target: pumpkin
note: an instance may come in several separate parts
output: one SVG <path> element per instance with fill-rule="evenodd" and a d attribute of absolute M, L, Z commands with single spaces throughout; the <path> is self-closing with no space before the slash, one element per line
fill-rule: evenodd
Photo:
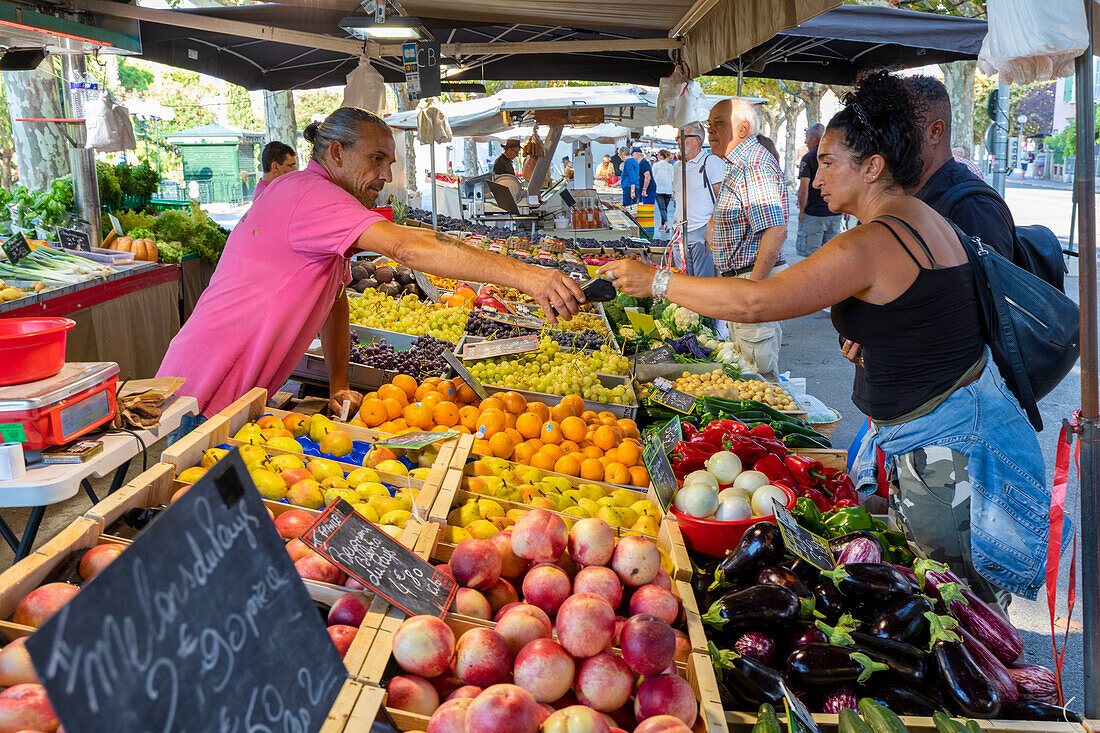
<path fill-rule="evenodd" d="M 141 261 L 157 262 L 158 258 L 158 252 L 155 241 L 151 239 L 139 239 L 133 241 L 130 250 L 134 255 L 135 259 Z"/>
<path fill-rule="evenodd" d="M 123 236 L 112 242 L 111 248 L 117 251 L 122 251 L 129 252 L 134 241 L 133 237 Z"/>

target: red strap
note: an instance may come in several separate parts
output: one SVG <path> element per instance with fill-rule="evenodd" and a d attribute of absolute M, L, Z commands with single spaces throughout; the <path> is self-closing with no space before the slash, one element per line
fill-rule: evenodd
<path fill-rule="evenodd" d="M 1070 586 L 1067 607 L 1066 628 L 1061 651 L 1058 647 L 1055 628 L 1057 595 L 1066 496 L 1069 476 L 1070 446 L 1072 435 L 1077 429 L 1076 414 L 1069 434 L 1064 424 L 1061 430 L 1057 450 L 1050 511 L 1046 574 L 1046 587 L 1056 679 L 1060 703 L 1065 705 L 1062 681 L 1062 668 L 1075 599 L 1075 585 L 1076 533 L 1074 531 L 1070 570 Z M 1073 451 L 1079 476 L 1079 440 Z"/>

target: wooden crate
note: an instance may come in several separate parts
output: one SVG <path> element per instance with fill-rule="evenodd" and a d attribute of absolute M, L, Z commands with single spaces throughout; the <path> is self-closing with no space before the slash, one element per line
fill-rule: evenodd
<path fill-rule="evenodd" d="M 149 508 L 167 505 L 177 487 L 175 466 L 164 463 L 157 463 L 122 487 L 90 508 L 83 516 L 88 519 L 99 523 L 101 532 L 105 532 L 133 508 Z"/>
<path fill-rule="evenodd" d="M 844 449 L 837 449 L 797 449 L 790 451 L 796 455 L 818 460 L 827 468 L 833 468 L 843 470 L 847 470 L 847 465 L 848 451 Z"/>
<path fill-rule="evenodd" d="M 319 733 L 341 733 L 346 730 L 351 731 L 357 730 L 368 731 L 370 727 L 351 727 L 350 722 L 357 704 L 363 695 L 376 698 L 381 702 L 383 696 L 382 691 L 377 688 L 368 686 L 352 678 L 348 678 L 344 683 L 321 728 Z"/>
<path fill-rule="evenodd" d="M 994 731 L 998 733 L 1083 733 L 1087 729 L 1080 724 L 1039 721 L 997 720 L 977 720 L 978 727 L 984 731 Z M 726 720 L 729 733 L 749 733 L 757 720 L 756 713 L 726 712 Z M 907 716 L 900 716 L 910 733 L 938 733 L 931 717 Z M 838 715 L 814 714 L 814 718 L 823 733 L 836 733 Z M 785 728 L 785 716 L 780 709 L 781 728 Z"/>

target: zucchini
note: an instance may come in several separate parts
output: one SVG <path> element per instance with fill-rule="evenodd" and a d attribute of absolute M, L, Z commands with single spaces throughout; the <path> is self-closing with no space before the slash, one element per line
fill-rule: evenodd
<path fill-rule="evenodd" d="M 873 729 L 862 719 L 856 711 L 848 708 L 845 708 L 840 711 L 838 718 L 838 733 L 874 733 Z"/>
<path fill-rule="evenodd" d="M 908 733 L 908 729 L 897 715 L 892 711 L 869 698 L 864 698 L 859 701 L 859 709 L 864 719 L 869 725 L 874 733 Z"/>
<path fill-rule="evenodd" d="M 947 713 L 941 710 L 933 713 L 932 719 L 936 729 L 937 733 L 968 733 L 967 728 L 961 723 L 950 718 Z"/>
<path fill-rule="evenodd" d="M 766 702 L 762 703 L 758 711 L 758 718 L 756 723 L 751 730 L 751 733 L 782 733 L 778 720 L 775 709 L 772 704 Z"/>

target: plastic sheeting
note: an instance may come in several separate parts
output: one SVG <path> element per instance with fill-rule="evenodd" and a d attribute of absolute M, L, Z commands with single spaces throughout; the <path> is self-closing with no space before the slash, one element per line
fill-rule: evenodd
<path fill-rule="evenodd" d="M 1033 0 L 987 0 L 988 32 L 979 56 L 979 66 L 985 74 L 999 74 L 1001 84 L 1024 84 L 1039 81 L 1046 81 L 1071 75 L 1074 71 L 1074 59 L 1088 47 L 1088 36 L 1084 4 L 1079 0 L 1048 0 L 1038 3 Z"/>

